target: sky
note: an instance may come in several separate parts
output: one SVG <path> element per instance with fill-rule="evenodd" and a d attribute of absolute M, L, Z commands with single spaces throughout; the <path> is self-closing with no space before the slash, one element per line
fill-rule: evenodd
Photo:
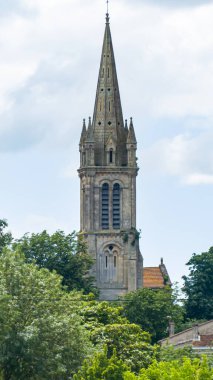
<path fill-rule="evenodd" d="M 137 227 L 143 232 L 140 244 L 145 266 L 157 266 L 163 257 L 172 281 L 180 281 L 182 275 L 187 273 L 186 263 L 193 253 L 206 252 L 213 244 L 213 148 L 213 1 L 194 0 L 111 0 L 109 5 L 111 28 L 124 116 L 128 119 L 133 117 L 138 144 L 138 160 L 140 169 L 137 180 Z M 0 218 L 6 218 L 13 235 L 17 238 L 28 232 L 39 232 L 46 229 L 51 233 L 59 229 L 67 233 L 79 229 L 80 219 L 79 179 L 77 173 L 79 162 L 78 146 L 83 119 L 92 116 L 93 112 L 105 23 L 106 0 L 0 0 L 0 201 Z"/>

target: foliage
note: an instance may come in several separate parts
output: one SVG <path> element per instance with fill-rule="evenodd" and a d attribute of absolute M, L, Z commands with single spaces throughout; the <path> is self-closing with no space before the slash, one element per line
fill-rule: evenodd
<path fill-rule="evenodd" d="M 124 374 L 128 371 L 128 367 L 117 357 L 115 349 L 112 356 L 109 359 L 107 356 L 107 348 L 102 352 L 97 354 L 91 359 L 86 359 L 80 371 L 74 376 L 74 380 L 101 380 L 99 379 L 106 380 L 124 380 Z"/>
<path fill-rule="evenodd" d="M 180 362 L 182 362 L 184 358 L 188 358 L 193 359 L 197 356 L 198 357 L 193 350 L 191 346 L 186 346 L 182 348 L 175 348 L 174 346 L 170 345 L 166 346 L 161 347 L 159 354 L 159 360 L 162 361 L 168 362 L 176 360 Z"/>
<path fill-rule="evenodd" d="M 128 294 L 124 297 L 124 316 L 127 317 L 130 322 L 140 325 L 142 329 L 149 332 L 152 336 L 152 342 L 156 342 L 164 337 L 168 334 L 168 318 L 171 318 L 177 325 L 181 322 L 183 318 L 183 309 L 177 302 L 176 296 L 170 287 L 166 287 L 165 289 L 159 290 L 153 290 L 144 288 Z"/>
<path fill-rule="evenodd" d="M 104 301 L 105 302 L 98 302 L 93 300 L 93 301 L 86 302 L 79 304 L 79 312 L 83 319 L 84 325 L 88 330 L 92 342 L 100 351 L 105 345 L 107 348 L 107 352 L 109 359 L 113 354 L 114 348 L 116 350 L 118 358 L 123 360 L 133 371 L 137 372 L 144 366 L 148 366 L 153 360 L 155 356 L 156 348 L 151 346 L 150 341 L 150 335 L 142 330 L 140 326 L 131 324 L 123 315 L 123 307 Z"/>
<path fill-rule="evenodd" d="M 123 307 L 113 305 L 108 302 L 104 301 L 100 302 L 93 300 L 92 301 L 88 301 L 83 304 L 79 305 L 80 307 L 79 313 L 82 317 L 84 321 L 85 326 L 92 332 L 95 328 L 101 327 L 112 324 L 125 324 L 129 322 L 123 315 Z"/>
<path fill-rule="evenodd" d="M 112 356 L 114 351 L 116 350 L 118 358 L 122 360 L 134 372 L 138 373 L 140 369 L 144 367 L 148 367 L 152 362 L 155 356 L 156 348 L 150 345 L 150 335 L 142 330 L 138 325 L 127 323 L 129 324 L 111 324 L 94 330 L 91 336 L 92 341 L 95 345 L 99 344 L 100 345 L 107 345 L 107 353 L 109 358 Z"/>
<path fill-rule="evenodd" d="M 131 245 L 134 246 L 137 240 L 138 241 L 140 239 L 141 235 L 141 230 L 138 231 L 135 227 L 130 228 L 132 229 L 126 230 L 122 230 L 120 234 L 122 238 L 124 243 L 128 243 L 129 239 L 130 237 L 131 239 Z"/>
<path fill-rule="evenodd" d="M 67 235 L 62 231 L 58 231 L 51 235 L 48 234 L 46 230 L 41 233 L 35 234 L 26 234 L 19 240 L 14 243 L 13 248 L 17 248 L 23 252 L 28 263 L 32 263 L 34 262 L 41 268 L 46 268 L 52 271 L 54 270 L 63 277 L 63 285 L 65 285 L 69 291 L 76 289 L 77 290 L 82 290 L 86 293 L 93 292 L 97 292 L 93 284 L 94 281 L 92 277 L 88 274 L 93 264 L 93 260 L 87 252 L 85 244 L 81 237 L 78 237 L 75 232 Z"/>
<path fill-rule="evenodd" d="M 203 319 L 213 319 L 213 258 L 213 247 L 211 247 L 208 252 L 206 252 L 199 254 L 194 254 L 187 264 L 189 268 L 189 275 L 183 277 L 184 281 L 184 285 L 183 290 L 187 296 L 186 305 L 186 313 L 188 318 Z"/>
<path fill-rule="evenodd" d="M 74 296 L 64 291 L 61 286 L 61 277 L 44 269 L 40 269 L 33 264 L 27 264 L 20 253 L 4 250 L 0 258 L 0 370 L 3 374 L 3 380 L 14 380 L 21 379 L 36 380 L 40 379 L 45 380 L 59 380 L 68 379 L 78 368 L 90 349 L 90 345 L 86 330 L 81 326 L 81 318 L 77 315 L 75 305 L 72 301 Z"/>
<path fill-rule="evenodd" d="M 160 362 L 154 361 L 147 369 L 143 368 L 138 376 L 128 370 L 128 367 L 116 356 L 116 352 L 114 349 L 113 356 L 109 359 L 107 356 L 106 348 L 103 353 L 96 354 L 94 358 L 85 361 L 81 370 L 74 376 L 74 380 L 116 380 L 196 380 L 213 380 L 213 370 L 209 365 L 207 360 L 204 356 L 202 360 L 198 359 L 192 360 L 188 358 L 184 358 L 182 364 L 178 361 L 164 362 Z"/>
<path fill-rule="evenodd" d="M 201 362 L 198 358 L 192 361 L 187 358 L 185 358 L 182 365 L 180 365 L 179 361 L 167 362 L 161 362 L 159 363 L 155 362 L 146 370 L 142 369 L 140 376 L 132 379 L 133 380 L 196 380 L 212 380 L 213 376 L 213 370 L 209 366 L 205 357 Z"/>
<path fill-rule="evenodd" d="M 2 252 L 3 248 L 9 246 L 12 241 L 12 236 L 10 232 L 6 232 L 4 231 L 8 226 L 8 224 L 6 220 L 4 219 L 0 219 L 0 253 Z"/>

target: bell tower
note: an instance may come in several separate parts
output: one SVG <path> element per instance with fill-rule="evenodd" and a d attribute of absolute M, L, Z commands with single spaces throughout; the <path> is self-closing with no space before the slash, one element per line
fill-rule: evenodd
<path fill-rule="evenodd" d="M 87 242 L 89 252 L 94 260 L 93 275 L 96 280 L 96 284 L 100 291 L 100 299 L 111 300 L 142 287 L 142 280 L 143 260 L 139 248 L 139 235 L 136 228 L 136 178 L 138 171 L 136 157 L 137 143 L 132 118 L 128 126 L 127 119 L 124 123 L 111 35 L 108 11 L 106 17 L 106 23 L 96 96 L 93 119 L 89 118 L 88 126 L 84 120 L 79 146 L 80 154 L 80 167 L 78 171 L 80 179 L 81 205 L 80 203 L 81 230 Z"/>

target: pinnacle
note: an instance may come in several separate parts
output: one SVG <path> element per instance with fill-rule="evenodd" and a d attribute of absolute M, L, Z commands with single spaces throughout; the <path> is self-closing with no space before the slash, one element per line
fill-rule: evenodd
<path fill-rule="evenodd" d="M 83 144 L 85 140 L 87 132 L 86 127 L 85 119 L 83 119 L 83 125 L 81 134 L 80 143 L 81 144 Z"/>
<path fill-rule="evenodd" d="M 132 117 L 130 119 L 130 123 L 128 136 L 127 139 L 127 143 L 136 144 L 137 142 L 134 129 Z"/>
<path fill-rule="evenodd" d="M 93 128 L 91 120 L 91 117 L 89 117 L 89 121 L 87 134 L 86 141 L 89 142 L 94 142 L 94 137 Z"/>

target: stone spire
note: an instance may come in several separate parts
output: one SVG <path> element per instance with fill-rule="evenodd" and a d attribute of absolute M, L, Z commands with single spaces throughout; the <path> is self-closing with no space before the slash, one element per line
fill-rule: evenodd
<path fill-rule="evenodd" d="M 100 65 L 94 112 L 92 127 L 94 132 L 95 146 L 95 163 L 99 166 L 106 166 L 106 154 L 105 150 L 108 139 L 113 130 L 115 130 L 114 136 L 117 135 L 116 160 L 118 166 L 125 165 L 126 163 L 126 150 L 125 146 L 126 140 L 126 136 L 123 119 L 122 109 L 119 90 L 116 68 L 114 53 L 109 22 L 109 15 L 107 12 L 106 17 L 106 23 L 103 46 Z"/>

